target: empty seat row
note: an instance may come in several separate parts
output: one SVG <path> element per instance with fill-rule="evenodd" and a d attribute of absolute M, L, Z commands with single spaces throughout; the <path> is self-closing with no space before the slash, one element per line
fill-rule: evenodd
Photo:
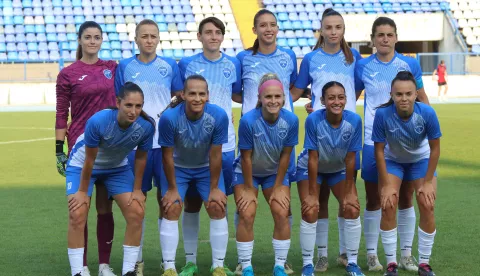
<path fill-rule="evenodd" d="M 67 7 L 96 7 L 94 6 L 113 7 L 118 6 L 139 7 L 144 5 L 149 4 L 153 6 L 164 6 L 169 4 L 184 5 L 188 5 L 190 4 L 188 0 L 161 0 L 163 1 L 155 0 L 150 1 L 148 0 L 122 0 L 120 1 L 116 0 L 110 1 L 112 0 L 72 0 L 74 1 L 66 0 L 56 0 L 50 1 L 46 0 L 44 1 L 40 0 L 28 1 L 30 0 L 22 1 L 17 1 L 0 1 L 0 8 L 36 8 Z"/>

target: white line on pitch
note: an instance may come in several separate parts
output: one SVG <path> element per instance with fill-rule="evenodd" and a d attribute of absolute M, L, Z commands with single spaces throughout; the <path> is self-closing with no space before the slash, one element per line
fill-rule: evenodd
<path fill-rule="evenodd" d="M 49 128 L 33 127 L 0 127 L 0 129 L 4 129 L 21 130 L 53 130 L 56 128 Z"/>
<path fill-rule="evenodd" d="M 33 139 L 25 140 L 20 140 L 10 141 L 0 142 L 0 145 L 11 144 L 22 143 L 26 143 L 39 141 L 52 140 L 55 138 L 53 137 L 50 137 L 46 138 Z"/>

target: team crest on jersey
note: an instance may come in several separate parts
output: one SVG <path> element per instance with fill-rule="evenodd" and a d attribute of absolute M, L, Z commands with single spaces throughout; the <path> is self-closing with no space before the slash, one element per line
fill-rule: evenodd
<path fill-rule="evenodd" d="M 224 77 L 228 79 L 231 75 L 231 70 L 227 68 L 225 68 L 224 70 L 223 68 L 223 73 Z"/>
<path fill-rule="evenodd" d="M 278 130 L 278 137 L 283 140 L 284 139 L 285 139 L 287 135 L 287 131 L 288 132 L 286 128 L 282 128 Z"/>
<path fill-rule="evenodd" d="M 211 122 L 207 120 L 207 121 L 204 122 L 203 127 L 204 131 L 209 134 L 211 134 L 213 132 L 214 126 Z"/>
<path fill-rule="evenodd" d="M 111 71 L 112 70 L 106 69 L 102 71 L 104 72 L 103 73 L 106 78 L 111 79 L 112 79 L 113 75 Z"/>
<path fill-rule="evenodd" d="M 344 133 L 342 136 L 343 141 L 347 142 L 351 137 L 352 133 L 351 135 L 351 132 L 347 131 L 349 132 Z"/>
<path fill-rule="evenodd" d="M 286 59 L 280 59 L 279 63 L 282 68 L 286 68 L 286 67 L 288 63 Z"/>
<path fill-rule="evenodd" d="M 422 124 L 419 124 L 415 125 L 414 129 L 417 134 L 422 134 L 424 130 L 424 126 Z"/>
<path fill-rule="evenodd" d="M 131 139 L 133 142 L 137 142 L 139 139 L 141 135 L 140 134 L 138 131 L 136 131 L 131 135 Z"/>
<path fill-rule="evenodd" d="M 165 77 L 167 75 L 168 71 L 166 67 L 163 66 L 159 68 L 159 71 L 162 77 Z"/>

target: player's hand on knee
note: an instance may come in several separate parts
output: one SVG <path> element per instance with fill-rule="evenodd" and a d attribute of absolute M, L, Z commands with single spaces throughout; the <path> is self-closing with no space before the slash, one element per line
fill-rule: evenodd
<path fill-rule="evenodd" d="M 318 214 L 319 210 L 319 203 L 318 196 L 312 195 L 307 195 L 301 203 L 301 210 L 303 215 L 307 215 L 311 210 L 316 210 Z"/>
<path fill-rule="evenodd" d="M 134 200 L 137 201 L 143 210 L 145 209 L 145 204 L 146 198 L 142 191 L 143 190 L 134 190 L 131 194 L 128 203 L 129 207 Z"/>
<path fill-rule="evenodd" d="M 209 196 L 207 206 L 208 209 L 212 203 L 217 203 L 220 207 L 222 210 L 222 212 L 225 212 L 225 207 L 227 203 L 227 198 L 225 194 L 218 188 L 216 188 L 211 190 Z"/>
<path fill-rule="evenodd" d="M 59 152 L 61 153 L 56 153 L 56 162 L 57 170 L 59 174 L 65 177 L 66 175 L 65 171 L 66 169 L 66 164 L 68 160 L 68 159 L 65 153 L 63 152 Z"/>
<path fill-rule="evenodd" d="M 353 193 L 346 193 L 346 194 L 343 201 L 343 211 L 345 212 L 347 208 L 352 207 L 357 210 L 360 211 L 360 205 L 358 199 L 358 197 Z"/>
<path fill-rule="evenodd" d="M 290 198 L 288 194 L 286 194 L 284 190 L 280 187 L 274 187 L 271 195 L 269 201 L 269 205 L 271 205 L 273 201 L 275 201 L 279 203 L 284 209 L 288 210 L 290 205 Z"/>
<path fill-rule="evenodd" d="M 182 200 L 179 194 L 177 189 L 168 189 L 162 199 L 162 205 L 165 211 L 165 213 L 168 213 L 168 211 L 173 204 L 178 201 L 180 205 L 181 208 L 182 206 Z"/>
<path fill-rule="evenodd" d="M 250 188 L 246 188 L 241 191 L 241 195 L 240 196 L 236 202 L 238 210 L 241 211 L 246 211 L 248 207 L 251 203 L 258 204 L 257 198 L 255 192 Z"/>
<path fill-rule="evenodd" d="M 435 204 L 436 194 L 436 190 L 435 192 L 434 186 L 431 181 L 425 181 L 423 185 L 417 190 L 417 197 L 419 196 L 423 196 L 425 202 L 427 207 L 433 208 Z"/>
<path fill-rule="evenodd" d="M 385 185 L 385 186 L 381 188 L 381 196 L 380 194 L 381 200 L 381 206 L 384 210 L 388 208 L 395 208 L 399 198 L 399 193 L 395 188 L 391 187 L 388 186 L 390 185 Z"/>
<path fill-rule="evenodd" d="M 78 209 L 84 204 L 87 206 L 87 210 L 89 206 L 89 197 L 86 192 L 81 191 L 77 191 L 68 201 L 68 203 L 69 211 L 72 212 L 76 211 Z"/>

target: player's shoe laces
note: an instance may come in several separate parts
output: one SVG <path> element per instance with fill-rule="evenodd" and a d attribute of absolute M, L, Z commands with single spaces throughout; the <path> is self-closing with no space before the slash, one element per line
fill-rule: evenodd
<path fill-rule="evenodd" d="M 368 255 L 367 260 L 367 264 L 369 268 L 369 271 L 381 271 L 383 270 L 383 266 L 380 263 L 377 255 Z"/>
<path fill-rule="evenodd" d="M 357 264 L 353 263 L 349 263 L 346 267 L 346 275 L 349 276 L 365 276 L 362 271 L 360 267 Z"/>
<path fill-rule="evenodd" d="M 292 270 L 292 265 L 287 263 L 287 261 L 284 265 L 285 273 L 288 275 L 290 275 L 294 273 L 293 268 Z"/>
<path fill-rule="evenodd" d="M 225 271 L 224 267 L 216 267 L 214 270 L 212 267 L 211 271 L 211 275 L 214 276 L 227 276 L 226 272 Z"/>
<path fill-rule="evenodd" d="M 144 262 L 142 261 L 140 262 L 136 262 L 135 267 L 135 271 L 137 276 L 143 276 L 144 266 Z"/>
<path fill-rule="evenodd" d="M 254 276 L 254 274 L 252 266 L 249 266 L 242 270 L 241 275 L 244 276 Z"/>
<path fill-rule="evenodd" d="M 386 272 L 385 271 L 384 276 L 398 276 L 398 275 L 397 271 L 398 267 L 396 263 L 393 262 L 388 264 Z"/>
<path fill-rule="evenodd" d="M 113 272 L 113 268 L 110 267 L 109 264 L 100 264 L 99 267 L 99 276 L 116 276 Z"/>
<path fill-rule="evenodd" d="M 417 263 L 414 257 L 412 256 L 405 256 L 400 258 L 399 268 L 408 271 L 417 271 L 418 269 Z"/>
<path fill-rule="evenodd" d="M 315 272 L 325 272 L 327 270 L 328 266 L 328 258 L 325 256 L 320 256 L 315 266 Z"/>
<path fill-rule="evenodd" d="M 84 276 L 91 276 L 88 266 L 84 266 L 83 269 L 83 271 L 81 275 Z"/>
<path fill-rule="evenodd" d="M 435 276 L 435 274 L 432 269 L 430 265 L 428 264 L 423 263 L 419 265 L 418 271 L 418 275 L 421 276 Z"/>
<path fill-rule="evenodd" d="M 341 254 L 337 257 L 336 261 L 339 266 L 347 267 L 348 263 L 348 259 L 346 253 L 342 254 Z"/>
<path fill-rule="evenodd" d="M 165 270 L 163 274 L 161 275 L 164 276 L 176 276 L 178 275 L 175 269 L 171 268 L 166 270 Z"/>
<path fill-rule="evenodd" d="M 302 269 L 302 276 L 314 276 L 314 268 L 312 264 L 309 264 L 305 266 Z"/>
<path fill-rule="evenodd" d="M 285 268 L 281 266 L 277 265 L 274 268 L 273 272 L 273 276 L 287 276 L 286 271 L 285 273 Z"/>
<path fill-rule="evenodd" d="M 130 271 L 125 274 L 122 276 L 136 276 L 136 272 L 134 271 Z"/>
<path fill-rule="evenodd" d="M 179 276 L 190 276 L 197 275 L 198 273 L 198 269 L 197 265 L 192 262 L 187 262 L 185 266 L 183 267 L 181 273 L 180 272 Z"/>
<path fill-rule="evenodd" d="M 234 273 L 235 275 L 240 276 L 242 275 L 242 266 L 239 262 L 236 267 L 236 269 Z"/>

